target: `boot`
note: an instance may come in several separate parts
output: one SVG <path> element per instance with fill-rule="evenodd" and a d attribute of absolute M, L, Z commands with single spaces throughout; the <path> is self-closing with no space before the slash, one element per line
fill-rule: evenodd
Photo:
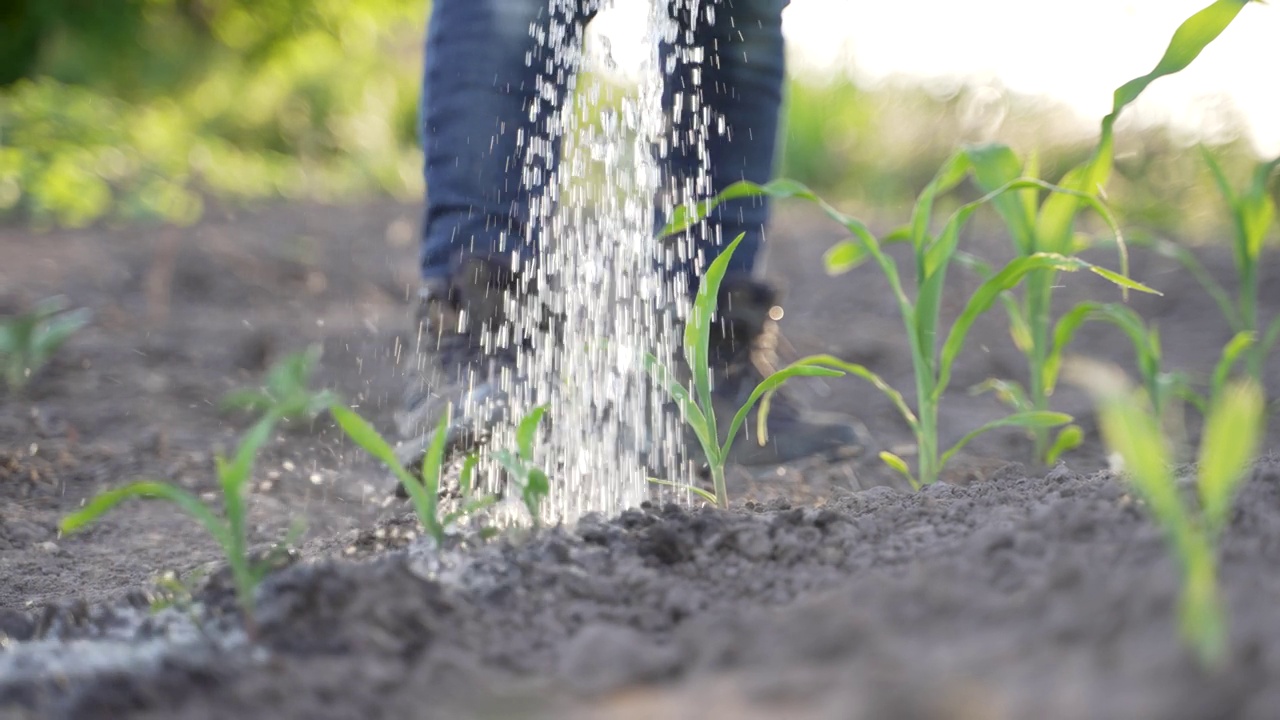
<path fill-rule="evenodd" d="M 777 361 L 777 346 L 780 338 L 776 318 L 781 316 L 776 288 L 749 277 L 729 277 L 723 282 L 719 294 L 716 318 L 711 327 L 710 357 L 713 385 L 712 399 L 723 442 L 729 423 L 760 381 L 779 368 Z M 758 404 L 751 412 L 731 450 L 728 463 L 744 466 L 780 465 L 812 458 L 836 459 L 857 456 L 864 447 L 862 426 L 856 419 L 841 414 L 812 412 L 802 407 L 786 389 L 785 384 L 773 397 L 767 420 L 768 440 L 762 447 L 759 442 L 757 432 Z"/>
<path fill-rule="evenodd" d="M 507 261 L 481 255 L 462 258 L 448 278 L 427 280 L 420 291 L 414 320 L 417 368 L 401 412 L 395 417 L 402 442 L 397 449 L 397 458 L 416 475 L 436 427 L 447 413 L 451 418 L 446 437 L 446 454 L 471 451 L 487 440 L 493 428 L 509 419 L 509 391 L 515 382 L 516 356 L 521 338 L 507 314 L 511 297 L 531 292 Z"/>

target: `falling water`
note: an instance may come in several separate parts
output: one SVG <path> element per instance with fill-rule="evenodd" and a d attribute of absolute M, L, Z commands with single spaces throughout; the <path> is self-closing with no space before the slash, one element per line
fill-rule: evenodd
<path fill-rule="evenodd" d="M 679 418 L 660 409 L 668 402 L 664 391 L 649 380 L 642 363 L 646 352 L 668 361 L 678 355 L 680 331 L 688 311 L 685 280 L 663 270 L 677 265 L 690 249 L 654 237 L 654 202 L 666 213 L 677 203 L 704 196 L 709 184 L 705 177 L 665 191 L 661 162 L 673 143 L 662 102 L 663 84 L 672 67 L 662 67 L 660 40 L 679 46 L 688 40 L 671 18 L 666 0 L 650 1 L 644 57 L 636 89 L 613 99 L 598 84 L 580 91 L 578 77 L 585 60 L 581 26 L 563 18 L 530 29 L 544 50 L 527 58 L 540 69 L 539 100 L 531 110 L 540 132 L 536 137 L 522 139 L 525 187 L 535 189 L 529 233 L 540 238 L 540 256 L 523 259 L 525 274 L 535 277 L 540 291 L 532 307 L 512 307 L 520 331 L 531 340 L 533 350 L 522 354 L 512 392 L 515 420 L 537 405 L 548 404 L 549 431 L 537 449 L 539 463 L 551 474 L 552 493 L 544 511 L 545 519 L 570 522 L 588 511 L 616 512 L 650 497 L 650 475 L 688 483 Z M 582 0 L 549 0 L 550 17 L 571 18 Z M 558 334 L 539 329 L 533 318 L 546 309 L 563 318 Z M 677 112 L 699 113 L 696 88 L 678 103 Z M 558 175 L 547 176 L 549 154 L 563 142 Z M 514 447 L 514 431 L 510 427 L 496 434 L 492 446 Z M 608 9 L 609 0 L 592 3 L 592 10 Z M 698 132 L 682 141 L 704 145 Z"/>

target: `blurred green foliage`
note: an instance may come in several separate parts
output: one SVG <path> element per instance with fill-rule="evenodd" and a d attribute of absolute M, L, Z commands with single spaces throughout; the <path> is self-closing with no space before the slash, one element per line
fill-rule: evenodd
<path fill-rule="evenodd" d="M 429 4 L 423 0 L 7 0 L 0 14 L 0 217 L 23 217 L 38 225 L 82 226 L 100 217 L 192 222 L 201 214 L 203 197 L 246 199 L 282 196 L 327 199 L 373 191 L 408 197 L 420 189 L 420 170 L 415 152 L 420 40 Z"/>
<path fill-rule="evenodd" d="M 205 203 L 276 198 L 330 200 L 385 194 L 407 199 L 418 198 L 422 185 L 416 130 L 421 41 L 430 0 L 5 0 L 0 6 L 0 220 L 19 219 L 41 227 L 86 225 L 101 218 L 189 223 L 198 218 Z M 907 205 L 958 144 L 1000 140 L 1024 154 L 1036 150 L 1047 178 L 1083 161 L 1094 142 L 1088 122 L 1077 122 L 1068 110 L 985 86 L 894 81 L 867 88 L 838 77 L 795 79 L 790 85 L 781 173 L 847 203 L 888 210 Z M 1164 128 L 1121 127 L 1110 200 L 1127 221 L 1185 237 L 1221 232 L 1224 223 L 1208 172 L 1186 138 Z M 1245 141 L 1235 138 L 1213 148 L 1231 178 L 1245 176 L 1256 159 Z"/>

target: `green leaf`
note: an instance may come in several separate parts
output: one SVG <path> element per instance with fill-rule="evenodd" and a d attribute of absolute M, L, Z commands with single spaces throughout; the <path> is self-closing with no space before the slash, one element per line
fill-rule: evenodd
<path fill-rule="evenodd" d="M 886 465 L 906 478 L 913 489 L 919 489 L 919 484 L 911 473 L 907 463 L 900 456 L 888 451 L 882 451 L 877 455 Z"/>
<path fill-rule="evenodd" d="M 659 485 L 667 486 L 692 492 L 714 505 L 718 502 L 713 494 L 701 488 L 688 484 L 657 478 L 648 478 L 648 482 Z"/>
<path fill-rule="evenodd" d="M 989 193 L 1023 176 L 1023 168 L 1012 148 L 1002 144 L 987 144 L 969 147 L 966 152 L 973 167 L 975 180 L 983 191 Z M 1021 255 L 1028 255 L 1036 252 L 1034 208 L 1029 208 L 1023 195 L 1001 195 L 993 199 L 993 204 L 1005 223 Z"/>
<path fill-rule="evenodd" d="M 1050 465 L 1055 464 L 1062 454 L 1079 447 L 1083 443 L 1084 437 L 1084 432 L 1080 425 L 1070 424 L 1063 428 L 1057 435 L 1053 443 L 1046 453 L 1045 463 Z"/>
<path fill-rule="evenodd" d="M 708 425 L 706 417 L 690 395 L 688 389 L 679 383 L 659 360 L 650 353 L 646 353 L 644 361 L 645 369 L 659 386 L 665 389 L 672 400 L 679 408 L 683 419 L 698 439 L 709 461 L 718 454 L 718 437 L 714 435 Z"/>
<path fill-rule="evenodd" d="M 999 401 L 1017 411 L 1027 411 L 1033 408 L 1024 388 L 1019 383 L 1000 379 L 990 378 L 970 389 L 970 395 L 977 395 L 989 392 L 994 393 Z"/>
<path fill-rule="evenodd" d="M 262 412 L 273 405 L 273 399 L 263 391 L 252 389 L 239 389 L 227 393 L 220 402 L 220 407 L 225 410 L 236 410 L 254 412 Z"/>
<path fill-rule="evenodd" d="M 1053 269 L 1061 271 L 1075 271 L 1087 266 L 1085 261 L 1051 253 L 1038 253 L 1033 255 L 1014 259 L 998 272 L 979 286 L 972 295 L 951 329 L 942 348 L 938 366 L 940 378 L 933 391 L 934 401 L 939 399 L 949 383 L 951 375 L 951 367 L 964 345 L 969 330 L 978 317 L 987 311 L 1001 293 L 1014 287 L 1030 272 L 1043 269 Z"/>
<path fill-rule="evenodd" d="M 541 405 L 532 409 L 528 414 L 523 417 L 518 425 L 516 433 L 516 439 L 520 455 L 527 460 L 532 460 L 534 452 L 534 442 L 539 424 L 548 409 L 548 405 Z"/>
<path fill-rule="evenodd" d="M 1123 288 L 1159 296 L 1164 294 L 1117 272 L 1098 266 L 1090 264 L 1088 267 L 1089 271 L 1094 273 Z"/>
<path fill-rule="evenodd" d="M 891 401 L 914 432 L 919 432 L 919 422 L 900 392 L 891 387 L 882 377 L 860 364 L 848 362 L 828 354 L 816 354 L 796 360 L 788 367 L 806 366 L 823 367 L 860 377 L 870 383 Z M 760 413 L 763 417 L 768 413 L 763 406 Z M 764 398 L 768 399 L 768 393 Z"/>
<path fill-rule="evenodd" d="M 1111 117 L 1118 115 L 1122 109 L 1132 102 L 1153 82 L 1159 78 L 1179 72 L 1189 66 L 1205 47 L 1220 35 L 1250 0 L 1218 0 L 1190 17 L 1176 30 L 1164 54 L 1153 70 L 1147 74 L 1131 80 L 1115 90 Z"/>
<path fill-rule="evenodd" d="M 44 323 L 37 326 L 37 335 L 33 345 L 34 356 L 32 364 L 37 367 L 42 365 L 74 334 L 89 324 L 91 317 L 90 311 L 82 308 L 78 310 L 61 314 L 50 318 Z"/>
<path fill-rule="evenodd" d="M 1083 302 L 1076 305 L 1062 315 L 1054 327 L 1051 346 L 1041 369 L 1041 383 L 1046 397 L 1052 396 L 1056 388 L 1065 352 L 1080 326 L 1098 313 L 1101 303 Z"/>
<path fill-rule="evenodd" d="M 461 495 L 464 497 L 470 495 L 473 489 L 473 479 L 474 473 L 479 461 L 479 454 L 476 452 L 471 452 L 464 458 L 459 477 L 459 487 Z"/>
<path fill-rule="evenodd" d="M 855 240 L 845 240 L 829 248 L 824 254 L 824 264 L 826 271 L 829 275 L 839 275 L 850 271 L 863 264 L 869 256 L 864 246 Z"/>
<path fill-rule="evenodd" d="M 60 530 L 65 533 L 77 532 L 98 519 L 110 510 L 124 501 L 133 498 L 163 499 L 173 503 L 195 519 L 211 534 L 225 552 L 230 550 L 231 543 L 227 527 L 197 496 L 179 487 L 157 482 L 137 482 L 101 493 L 88 502 L 84 507 L 62 519 L 59 525 Z"/>
<path fill-rule="evenodd" d="M 435 494 L 427 491 L 423 481 L 418 480 L 400 463 L 393 449 L 372 426 L 355 412 L 337 402 L 329 407 L 331 415 L 347 435 L 359 446 L 390 469 L 408 493 L 421 523 L 430 535 L 438 542 L 443 541 L 443 528 L 437 518 L 438 499 Z M 441 437 L 441 429 L 447 429 L 447 415 L 433 436 L 432 445 Z M 429 462 L 424 457 L 424 466 Z"/>
<path fill-rule="evenodd" d="M 1100 428 L 1106 446 L 1123 457 L 1128 476 L 1135 487 L 1147 502 L 1154 517 L 1178 543 L 1184 543 L 1193 531 L 1190 521 L 1169 468 L 1172 454 L 1159 427 L 1159 420 L 1136 392 L 1116 395 L 1105 395 L 1100 399 L 1099 418 Z"/>
<path fill-rule="evenodd" d="M 1017 413 L 986 423 L 965 435 L 955 444 L 940 456 L 938 468 L 945 467 L 951 457 L 975 438 L 989 431 L 1005 427 L 1019 427 L 1033 429 L 1055 427 L 1069 423 L 1074 419 L 1065 413 L 1047 411 L 1028 411 Z"/>
<path fill-rule="evenodd" d="M 717 436 L 716 418 L 712 408 L 709 349 L 711 325 L 713 321 L 721 284 L 733 254 L 744 237 L 744 233 L 738 235 L 712 262 L 701 280 L 684 333 L 683 346 L 686 362 L 692 374 L 693 388 L 701 408 L 705 409 L 705 422 L 712 439 Z"/>
<path fill-rule="evenodd" d="M 812 377 L 835 377 L 844 376 L 843 372 L 824 367 L 797 362 L 775 372 L 766 377 L 754 388 L 746 402 L 738 409 L 730 425 L 720 452 L 720 458 L 726 458 L 738 432 L 752 408 L 762 396 L 775 390 L 790 378 L 799 376 Z M 764 430 L 766 414 L 763 407 L 759 416 L 760 444 L 766 443 Z"/>
<path fill-rule="evenodd" d="M 1247 331 L 1243 331 L 1235 334 L 1223 349 L 1220 359 L 1216 364 L 1211 378 L 1209 398 L 1214 399 L 1219 398 L 1232 369 L 1242 357 L 1246 351 L 1254 345 L 1255 335 Z"/>
<path fill-rule="evenodd" d="M 1202 510 L 1210 533 L 1215 536 L 1225 527 L 1237 489 L 1250 462 L 1255 458 L 1262 432 L 1263 414 L 1265 400 L 1259 388 L 1250 382 L 1242 382 L 1229 387 L 1213 404 L 1205 425 L 1198 461 L 1199 470 L 1198 483 Z"/>

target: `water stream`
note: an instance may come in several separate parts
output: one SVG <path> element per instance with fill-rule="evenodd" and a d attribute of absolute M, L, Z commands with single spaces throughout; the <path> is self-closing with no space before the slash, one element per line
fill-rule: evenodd
<path fill-rule="evenodd" d="M 525 187 L 537 188 L 529 231 L 540 238 L 540 257 L 525 259 L 525 272 L 536 278 L 540 291 L 537 300 L 564 320 L 557 337 L 534 326 L 532 308 L 518 308 L 520 331 L 532 337 L 534 350 L 519 358 L 521 382 L 514 381 L 515 420 L 537 405 L 547 405 L 548 430 L 537 446 L 537 462 L 551 474 L 551 495 L 544 511 L 544 520 L 570 522 L 588 511 L 614 513 L 649 498 L 653 474 L 679 482 L 690 481 L 678 416 L 661 410 L 668 398 L 651 382 L 642 365 L 646 352 L 665 359 L 677 357 L 688 298 L 676 289 L 686 283 L 663 270 L 679 263 L 689 250 L 654 237 L 654 205 L 664 213 L 706 191 L 709 180 L 696 178 L 677 189 L 665 188 L 661 161 L 671 145 L 670 125 L 662 103 L 664 81 L 673 68 L 660 52 L 660 42 L 672 43 L 683 54 L 701 50 L 680 45 L 689 37 L 671 18 L 668 0 L 650 0 L 644 39 L 649 50 L 634 88 L 619 88 L 581 77 L 588 60 L 582 29 L 570 20 L 553 20 L 548 27 L 532 28 L 544 51 L 527 59 L 540 66 L 539 102 L 534 108 L 539 136 L 522 140 Z M 568 18 L 580 0 L 548 0 L 552 18 Z M 676 111 L 698 113 L 697 88 L 678 102 Z M 514 429 L 509 427 L 495 436 L 492 447 L 514 447 Z M 558 173 L 545 178 L 549 152 L 562 145 Z M 606 10 L 612 2 L 596 0 L 589 10 Z M 608 40 L 596 48 L 608 63 Z M 489 476 L 499 483 L 500 472 L 494 469 Z M 557 92 L 568 96 L 558 103 Z"/>

